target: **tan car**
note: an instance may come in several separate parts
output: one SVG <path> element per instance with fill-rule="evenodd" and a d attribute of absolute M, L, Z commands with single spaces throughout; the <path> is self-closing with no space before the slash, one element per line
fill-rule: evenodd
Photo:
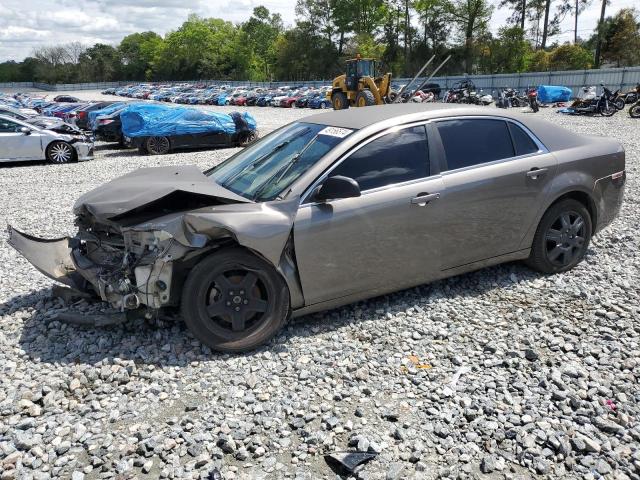
<path fill-rule="evenodd" d="M 625 152 L 619 142 L 603 137 L 580 136 L 538 118 L 483 108 L 438 104 L 402 104 L 316 114 L 281 128 L 205 173 L 192 166 L 140 169 L 81 196 L 74 209 L 79 232 L 72 238 L 41 240 L 10 229 L 10 241 L 35 267 L 57 281 L 92 294 L 119 309 L 155 312 L 178 307 L 195 336 L 214 349 L 225 351 L 247 350 L 268 341 L 288 319 L 507 261 L 521 260 L 545 274 L 569 270 L 583 259 L 591 237 L 616 217 L 622 201 L 625 178 Z"/>

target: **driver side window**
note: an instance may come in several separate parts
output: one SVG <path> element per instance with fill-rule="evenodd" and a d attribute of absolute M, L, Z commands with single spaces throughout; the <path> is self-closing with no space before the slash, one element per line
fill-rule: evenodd
<path fill-rule="evenodd" d="M 387 134 L 372 141 L 353 153 L 334 169 L 329 175 L 349 177 L 357 181 L 362 192 L 389 185 L 429 177 L 429 169 L 428 149 L 425 125 L 418 125 Z"/>
<path fill-rule="evenodd" d="M 8 120 L 0 119 L 0 133 L 15 133 L 20 131 L 20 125 L 16 123 L 12 122 Z"/>

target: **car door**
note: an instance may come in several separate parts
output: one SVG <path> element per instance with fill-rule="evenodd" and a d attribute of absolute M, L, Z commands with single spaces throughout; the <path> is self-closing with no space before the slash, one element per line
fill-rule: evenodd
<path fill-rule="evenodd" d="M 29 134 L 24 133 L 20 130 L 24 127 L 24 125 L 5 118 L 0 118 L 0 160 L 5 161 L 39 159 L 44 158 L 40 140 L 40 135 L 37 130 L 31 129 Z"/>
<path fill-rule="evenodd" d="M 548 193 L 548 188 L 557 168 L 557 160 L 525 127 L 517 122 L 504 119 L 503 118 L 460 118 L 434 122 L 434 131 L 439 137 L 443 153 L 442 175 L 445 188 L 440 200 L 446 208 L 446 217 L 441 220 L 444 231 L 443 269 L 448 269 L 518 251 L 521 247 L 520 243 L 532 224 Z"/>
<path fill-rule="evenodd" d="M 297 263 L 306 306 L 367 291 L 371 295 L 422 283 L 437 276 L 440 269 L 440 256 L 439 227 L 434 219 L 441 218 L 439 197 L 443 192 L 443 182 L 440 175 L 430 175 L 429 152 L 424 125 L 414 125 L 385 132 L 361 144 L 323 177 L 345 176 L 356 180 L 360 184 L 361 197 L 338 199 L 322 203 L 313 202 L 313 196 L 303 199 L 294 224 L 294 240 Z"/>

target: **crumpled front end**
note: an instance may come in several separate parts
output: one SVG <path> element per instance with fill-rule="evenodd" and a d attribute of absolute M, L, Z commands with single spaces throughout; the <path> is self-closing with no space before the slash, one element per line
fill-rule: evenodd
<path fill-rule="evenodd" d="M 89 291 L 119 310 L 136 309 L 144 305 L 153 309 L 158 309 L 170 304 L 175 260 L 183 258 L 191 249 L 180 244 L 168 233 L 161 231 L 120 231 L 112 227 L 94 225 L 88 228 L 81 227 L 77 236 L 51 240 L 42 239 L 25 234 L 9 227 L 9 243 L 42 273 L 53 279 L 80 291 Z"/>
<path fill-rule="evenodd" d="M 283 252 L 289 239 L 298 198 L 285 201 L 268 202 L 263 204 L 239 203 L 168 213 L 155 202 L 147 203 L 145 208 L 128 211 L 124 217 L 111 215 L 110 219 L 95 214 L 95 205 L 78 204 L 75 209 L 78 232 L 75 236 L 52 240 L 41 239 L 20 232 L 9 227 L 9 243 L 42 273 L 77 290 L 91 293 L 121 311 L 143 307 L 153 310 L 179 305 L 183 283 L 190 270 L 204 254 L 227 245 L 239 245 L 252 251 L 271 263 L 283 276 L 289 285 L 293 304 L 298 305 L 302 302 L 296 274 Z M 163 209 L 165 215 L 156 216 Z M 150 216 L 149 207 L 155 212 Z"/>

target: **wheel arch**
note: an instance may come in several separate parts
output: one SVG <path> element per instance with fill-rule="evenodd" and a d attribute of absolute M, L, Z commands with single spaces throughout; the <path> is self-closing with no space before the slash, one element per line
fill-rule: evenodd
<path fill-rule="evenodd" d="M 550 208 L 561 201 L 567 199 L 572 199 L 578 201 L 586 207 L 590 215 L 593 227 L 597 226 L 598 214 L 596 203 L 592 195 L 584 190 L 579 190 L 575 189 L 567 192 L 559 196 L 545 209 L 545 213 Z"/>
<path fill-rule="evenodd" d="M 195 266 L 207 257 L 225 250 L 241 250 L 258 258 L 273 268 L 276 273 L 282 278 L 287 286 L 289 297 L 290 308 L 293 310 L 304 306 L 304 299 L 295 256 L 295 251 L 293 245 L 293 234 L 291 234 L 284 248 L 278 265 L 274 264 L 271 260 L 267 258 L 258 251 L 240 243 L 235 237 L 231 236 L 223 238 L 210 240 L 202 249 L 193 256 L 187 264 L 183 266 L 176 282 L 180 287 L 180 291 L 177 298 L 181 297 L 181 290 L 188 276 Z"/>

